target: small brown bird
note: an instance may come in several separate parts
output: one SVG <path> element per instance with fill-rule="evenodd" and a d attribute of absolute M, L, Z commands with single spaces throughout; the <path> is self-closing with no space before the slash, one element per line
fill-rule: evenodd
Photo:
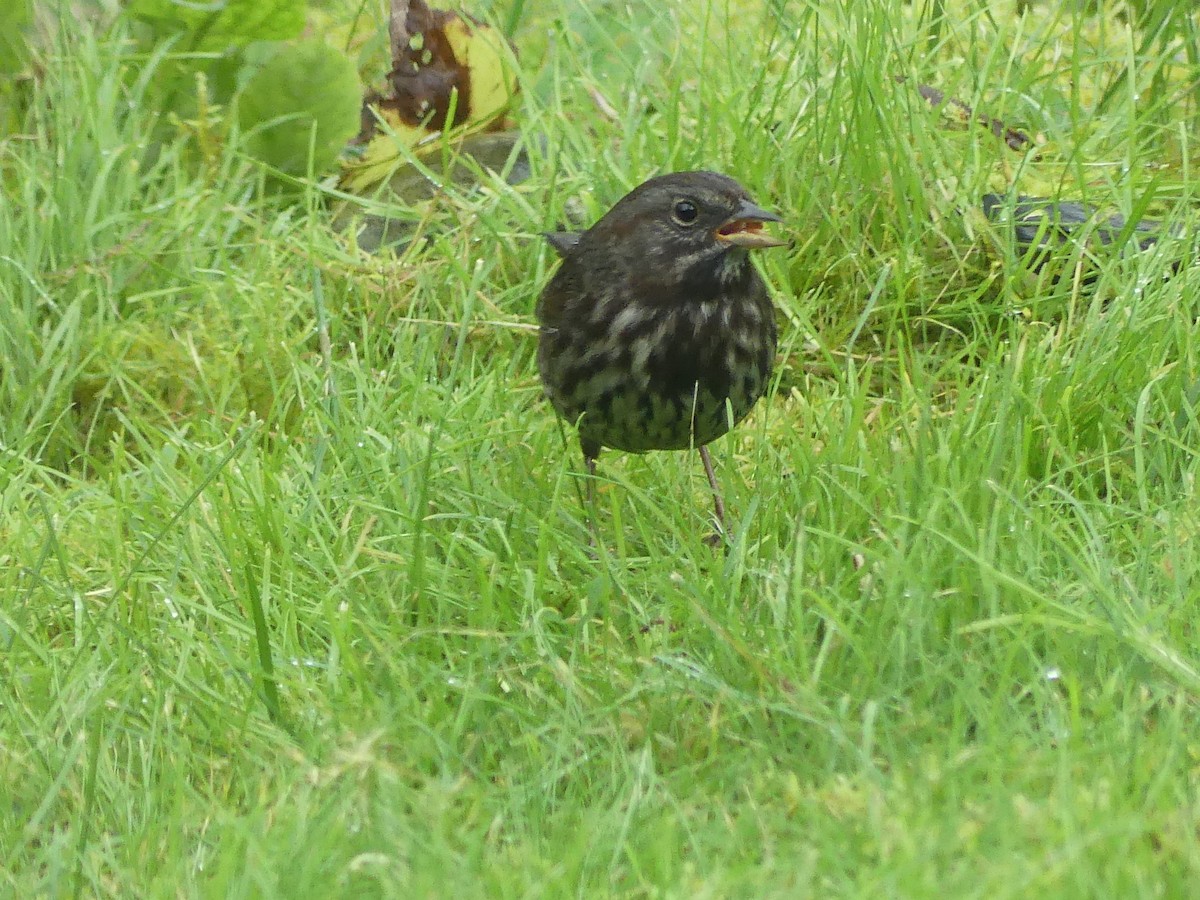
<path fill-rule="evenodd" d="M 706 446 L 744 418 L 765 390 L 771 374 L 777 339 L 774 311 L 763 281 L 749 260 L 748 250 L 786 244 L 763 230 L 763 223 L 782 221 L 753 202 L 743 187 L 726 175 L 696 170 L 650 178 L 623 198 L 591 228 L 581 233 L 554 233 L 545 235 L 563 261 L 540 297 L 536 312 L 540 325 L 538 365 L 546 393 L 560 417 L 578 425 L 581 448 L 589 474 L 595 475 L 595 462 L 603 446 L 631 452 L 698 449 L 713 493 L 718 528 L 725 532 L 725 506 Z"/>

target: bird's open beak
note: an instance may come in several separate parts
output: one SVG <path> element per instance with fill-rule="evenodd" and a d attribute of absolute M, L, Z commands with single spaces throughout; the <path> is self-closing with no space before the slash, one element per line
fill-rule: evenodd
<path fill-rule="evenodd" d="M 715 236 L 718 241 L 744 248 L 766 248 L 786 245 L 787 241 L 783 240 L 763 231 L 763 222 L 782 222 L 780 217 L 761 208 L 748 200 L 743 200 L 735 214 L 717 229 Z"/>

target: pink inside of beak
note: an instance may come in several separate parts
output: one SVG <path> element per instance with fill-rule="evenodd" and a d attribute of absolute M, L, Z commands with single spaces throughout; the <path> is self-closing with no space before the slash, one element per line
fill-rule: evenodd
<path fill-rule="evenodd" d="M 726 223 L 718 229 L 717 234 L 724 236 L 731 235 L 736 233 L 761 231 L 763 227 L 763 222 L 751 219 L 737 219 Z"/>

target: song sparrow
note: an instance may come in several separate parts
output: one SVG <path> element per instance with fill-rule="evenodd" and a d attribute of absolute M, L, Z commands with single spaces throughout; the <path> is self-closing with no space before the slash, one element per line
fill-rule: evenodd
<path fill-rule="evenodd" d="M 538 364 L 546 393 L 559 415 L 578 426 L 581 447 L 590 476 L 602 446 L 631 452 L 698 449 L 712 490 L 718 528 L 725 531 L 725 506 L 706 446 L 747 415 L 769 383 L 776 346 L 774 311 L 763 282 L 748 258 L 748 249 L 780 246 L 786 243 L 762 230 L 763 222 L 782 220 L 756 205 L 734 179 L 712 172 L 696 171 L 669 174 L 649 179 L 623 198 L 591 228 L 581 233 L 554 233 L 545 235 L 563 261 L 541 296 L 536 311 L 540 326 Z"/>

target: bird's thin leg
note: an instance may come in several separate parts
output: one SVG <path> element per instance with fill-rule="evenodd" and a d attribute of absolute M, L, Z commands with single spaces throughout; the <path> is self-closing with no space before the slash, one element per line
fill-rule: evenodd
<path fill-rule="evenodd" d="M 597 515 L 595 495 L 596 463 L 596 457 L 585 454 L 585 466 L 587 470 L 586 498 L 587 516 L 589 528 L 589 544 L 594 551 L 598 543 L 597 538 Z"/>
<path fill-rule="evenodd" d="M 586 501 L 589 508 L 594 507 L 595 501 L 595 480 L 597 472 L 596 465 L 596 458 L 585 455 L 585 465 L 588 476 L 586 487 Z"/>
<path fill-rule="evenodd" d="M 700 446 L 698 450 L 713 494 L 714 512 L 719 534 L 723 535 L 727 533 L 725 518 L 725 506 L 721 491 L 708 450 L 706 446 Z"/>

